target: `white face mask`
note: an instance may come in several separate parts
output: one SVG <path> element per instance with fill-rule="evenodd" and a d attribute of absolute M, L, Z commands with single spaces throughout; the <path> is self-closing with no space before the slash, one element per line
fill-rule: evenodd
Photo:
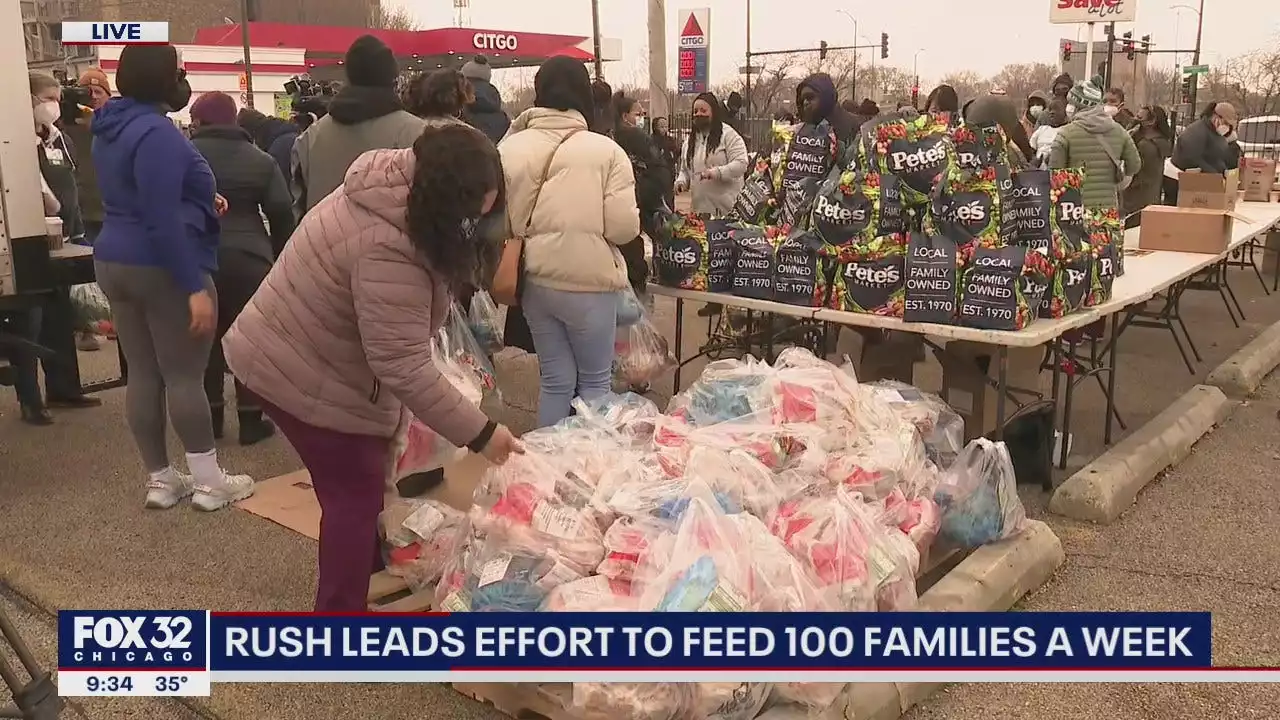
<path fill-rule="evenodd" d="M 45 126 L 52 126 L 60 118 L 61 110 L 61 106 L 59 102 L 55 101 L 43 101 L 32 109 L 35 121 L 38 125 Z"/>
<path fill-rule="evenodd" d="M 1029 109 L 1029 114 L 1032 119 L 1039 119 L 1042 115 L 1044 111 L 1044 108 L 1040 106 L 1031 106 Z"/>
<path fill-rule="evenodd" d="M 1072 117 L 1076 112 L 1076 106 L 1069 104 L 1066 107 L 1066 113 L 1067 117 Z"/>
<path fill-rule="evenodd" d="M 1115 117 L 1118 113 L 1120 109 L 1118 106 L 1108 105 L 1104 105 L 1104 113 L 1109 117 Z"/>
<path fill-rule="evenodd" d="M 1220 135 L 1225 136 L 1230 134 L 1231 129 L 1228 125 L 1224 124 L 1220 124 L 1217 129 Z"/>

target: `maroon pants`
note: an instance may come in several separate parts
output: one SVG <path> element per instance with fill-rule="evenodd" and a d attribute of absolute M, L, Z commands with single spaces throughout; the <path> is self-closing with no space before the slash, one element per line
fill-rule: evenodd
<path fill-rule="evenodd" d="M 263 410 L 276 424 L 297 452 L 309 472 L 322 512 L 320 525 L 318 583 L 315 612 L 366 612 L 370 576 L 382 567 L 377 522 L 383 506 L 388 455 L 391 441 L 385 438 L 339 432 L 310 425 L 270 403 L 262 401 Z"/>

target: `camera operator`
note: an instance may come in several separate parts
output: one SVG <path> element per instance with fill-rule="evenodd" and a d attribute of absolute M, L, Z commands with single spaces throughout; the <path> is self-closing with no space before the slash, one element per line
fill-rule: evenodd
<path fill-rule="evenodd" d="M 94 111 L 103 106 L 111 96 L 111 88 L 107 75 L 99 68 L 93 67 L 86 70 L 75 84 L 67 84 L 62 89 L 62 105 L 60 125 L 68 140 L 73 156 L 80 211 L 84 227 L 84 240 L 87 245 L 92 245 L 102 227 L 103 217 L 102 201 L 91 152 L 92 138 L 90 128 Z"/>

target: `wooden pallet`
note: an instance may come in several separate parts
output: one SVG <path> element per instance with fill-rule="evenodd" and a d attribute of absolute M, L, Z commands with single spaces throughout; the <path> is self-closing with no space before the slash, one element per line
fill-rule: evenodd
<path fill-rule="evenodd" d="M 485 704 L 516 720 L 581 720 L 578 716 L 565 708 L 571 701 L 572 686 L 568 684 L 548 684 L 478 683 L 456 682 L 451 685 L 458 692 L 481 703 Z"/>
<path fill-rule="evenodd" d="M 403 578 L 394 576 L 384 570 L 371 576 L 367 598 L 369 610 L 379 612 L 425 612 L 431 610 L 434 594 L 428 590 L 412 592 Z"/>

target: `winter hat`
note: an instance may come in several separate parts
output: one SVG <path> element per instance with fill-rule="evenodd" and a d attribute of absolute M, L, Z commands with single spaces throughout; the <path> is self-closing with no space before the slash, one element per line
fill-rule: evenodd
<path fill-rule="evenodd" d="M 1079 110 L 1084 110 L 1099 106 L 1103 101 L 1103 94 L 1096 85 L 1089 81 L 1082 81 L 1075 84 L 1068 95 L 1068 102 L 1073 105 Z"/>
<path fill-rule="evenodd" d="M 487 57 L 480 55 L 475 55 L 472 60 L 464 64 L 461 69 L 463 76 L 469 79 L 490 82 L 491 80 L 492 69 L 488 63 Z"/>
<path fill-rule="evenodd" d="M 1051 93 L 1055 95 L 1057 94 L 1055 90 L 1060 87 L 1066 88 L 1068 92 L 1075 82 L 1069 73 L 1063 73 L 1053 79 L 1051 86 Z"/>
<path fill-rule="evenodd" d="M 89 87 L 94 86 L 99 87 L 106 91 L 108 94 L 112 91 L 108 77 L 104 71 L 97 67 L 90 67 L 81 74 L 78 80 L 78 85 L 82 87 Z"/>
<path fill-rule="evenodd" d="M 349 83 L 354 86 L 394 88 L 399 73 L 399 66 L 391 49 L 381 40 L 371 35 L 364 35 L 354 41 L 346 53 L 344 62 Z"/>
<path fill-rule="evenodd" d="M 237 118 L 237 108 L 235 100 L 228 94 L 218 91 L 204 92 L 194 101 L 189 110 L 192 120 L 202 125 L 235 125 Z"/>
<path fill-rule="evenodd" d="M 1215 104 L 1213 112 L 1216 115 L 1234 129 L 1238 123 L 1238 115 L 1233 105 L 1226 102 L 1220 102 Z"/>

